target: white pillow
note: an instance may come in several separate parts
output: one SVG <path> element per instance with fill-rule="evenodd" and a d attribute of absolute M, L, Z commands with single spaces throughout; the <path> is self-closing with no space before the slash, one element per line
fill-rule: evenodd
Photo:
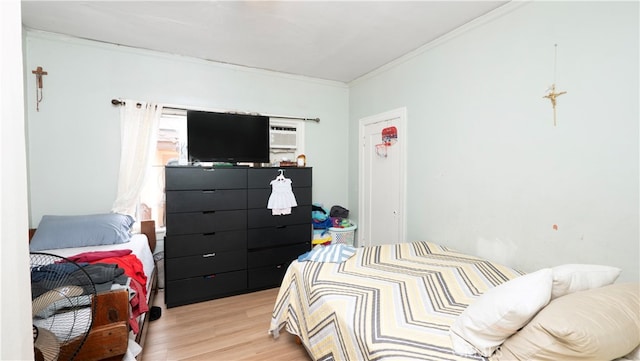
<path fill-rule="evenodd" d="M 552 271 L 549 267 L 535 272 L 518 277 L 488 290 L 467 307 L 454 322 L 450 329 L 450 334 L 454 351 L 459 354 L 473 354 L 478 353 L 486 357 L 490 356 L 506 339 L 531 320 L 539 310 L 543 308 L 550 300 L 552 284 Z"/>
<path fill-rule="evenodd" d="M 553 285 L 551 299 L 554 299 L 570 293 L 601 287 L 614 283 L 621 273 L 621 268 L 600 265 L 578 264 L 567 264 L 558 266 L 552 268 L 553 272 Z"/>

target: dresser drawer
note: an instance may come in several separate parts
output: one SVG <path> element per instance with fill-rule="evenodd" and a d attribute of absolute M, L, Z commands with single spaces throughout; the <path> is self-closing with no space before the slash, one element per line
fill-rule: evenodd
<path fill-rule="evenodd" d="M 167 212 L 184 212 L 246 209 L 247 203 L 247 194 L 246 190 L 211 190 L 189 191 L 166 191 L 166 207 Z"/>
<path fill-rule="evenodd" d="M 281 285 L 285 273 L 290 263 L 283 264 L 275 265 L 251 269 L 248 270 L 248 287 L 251 289 L 262 289 L 266 288 L 277 287 Z"/>
<path fill-rule="evenodd" d="M 307 206 L 292 207 L 292 213 L 288 215 L 272 215 L 272 211 L 266 208 L 254 209 L 248 209 L 248 227 L 251 228 L 276 227 L 288 225 L 301 224 L 311 224 L 311 205 Z"/>
<path fill-rule="evenodd" d="M 283 177 L 291 179 L 293 187 L 312 187 L 312 173 L 311 168 L 300 168 L 286 167 L 284 168 L 269 168 L 249 169 L 248 182 L 248 188 L 271 188 L 270 182 L 276 178 L 280 174 L 279 169 L 283 170 Z"/>
<path fill-rule="evenodd" d="M 247 169 L 214 168 L 208 167 L 165 167 L 165 190 L 202 190 L 225 189 L 243 189 L 247 187 Z"/>
<path fill-rule="evenodd" d="M 248 189 L 248 208 L 266 208 L 272 191 L 269 187 L 268 189 Z M 291 189 L 296 199 L 298 206 L 307 205 L 312 205 L 312 188 L 308 187 L 295 187 Z"/>
<path fill-rule="evenodd" d="M 235 294 L 246 290 L 247 286 L 247 270 L 238 271 L 209 275 L 206 277 L 199 277 L 170 281 L 166 281 L 165 298 L 166 307 L 173 307 L 203 301 Z"/>
<path fill-rule="evenodd" d="M 238 251 L 246 250 L 247 244 L 247 230 L 238 230 L 236 231 L 228 231 L 216 232 L 208 234 L 183 235 L 169 236 L 165 237 L 165 258 L 171 258 L 199 255 L 215 252 Z"/>
<path fill-rule="evenodd" d="M 248 267 L 249 269 L 267 266 L 284 264 L 289 263 L 310 250 L 311 248 L 310 242 L 309 242 L 287 246 L 271 248 L 255 251 L 248 251 Z"/>
<path fill-rule="evenodd" d="M 220 252 L 213 252 L 201 255 L 175 258 L 169 258 L 165 259 L 165 269 L 166 281 L 201 276 L 205 276 L 222 272 L 228 272 L 243 269 L 247 267 L 247 253 L 245 249 L 244 251 Z"/>
<path fill-rule="evenodd" d="M 278 227 L 276 227 L 249 229 L 247 234 L 248 240 L 248 248 L 251 249 L 263 248 L 308 242 L 312 239 L 312 228 L 311 224 L 298 224 L 296 225 L 289 225 Z"/>
<path fill-rule="evenodd" d="M 166 218 L 166 231 L 168 236 L 186 234 L 201 234 L 210 233 L 222 231 L 246 229 L 247 225 L 247 210 L 234 210 L 232 211 L 196 212 L 174 213 L 167 213 Z"/>

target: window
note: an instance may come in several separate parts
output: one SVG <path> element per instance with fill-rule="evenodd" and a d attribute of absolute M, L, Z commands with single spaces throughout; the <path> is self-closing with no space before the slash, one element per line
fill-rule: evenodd
<path fill-rule="evenodd" d="M 304 153 L 304 121 L 278 118 L 270 118 L 270 156 L 271 164 L 276 165 L 281 161 L 295 161 L 297 156 Z"/>
<path fill-rule="evenodd" d="M 158 139 L 153 151 L 155 155 L 141 194 L 137 215 L 138 220 L 156 220 L 156 229 L 165 229 L 165 192 L 164 166 L 172 162 L 186 164 L 187 156 L 187 132 L 186 109 L 163 108 L 163 113 L 159 121 Z M 295 161 L 296 156 L 304 153 L 304 120 L 276 118 L 270 118 L 270 142 L 271 146 L 270 159 L 272 165 L 276 165 L 281 161 Z"/>

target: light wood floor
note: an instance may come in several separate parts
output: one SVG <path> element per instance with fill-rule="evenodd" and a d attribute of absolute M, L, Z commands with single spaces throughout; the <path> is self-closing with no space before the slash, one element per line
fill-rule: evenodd
<path fill-rule="evenodd" d="M 296 343 L 294 337 L 283 330 L 277 340 L 267 333 L 278 288 L 167 309 L 164 303 L 164 291 L 160 290 L 154 301 L 154 305 L 162 307 L 162 318 L 149 323 L 149 328 L 142 356 L 143 361 L 179 360 L 219 360 L 223 361 L 248 360 L 276 360 L 280 361 L 295 360 L 309 361 L 310 359 L 303 346 Z"/>

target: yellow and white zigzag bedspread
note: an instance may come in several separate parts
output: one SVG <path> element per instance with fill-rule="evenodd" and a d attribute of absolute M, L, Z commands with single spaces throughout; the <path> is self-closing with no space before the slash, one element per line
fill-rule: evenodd
<path fill-rule="evenodd" d="M 302 262 L 294 261 L 285 274 L 274 308 L 269 332 L 276 338 L 283 326 L 289 333 L 299 336 L 312 358 L 318 360 L 470 360 L 483 358 L 476 356 L 456 355 L 452 349 L 448 331 L 457 316 L 477 297 L 488 289 L 521 275 L 518 271 L 499 264 L 453 251 L 433 243 L 419 241 L 410 243 L 358 248 L 355 255 L 342 263 Z"/>

